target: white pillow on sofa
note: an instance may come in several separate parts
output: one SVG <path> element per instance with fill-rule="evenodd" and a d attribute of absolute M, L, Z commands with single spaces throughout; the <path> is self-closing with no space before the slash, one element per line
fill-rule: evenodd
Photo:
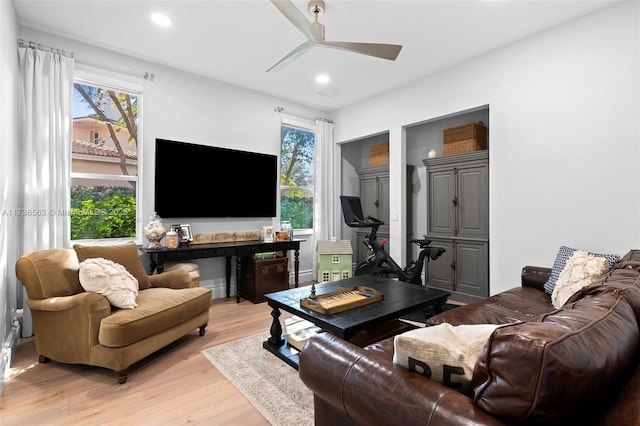
<path fill-rule="evenodd" d="M 393 363 L 399 365 L 437 381 L 468 395 L 472 394 L 471 380 L 476 362 L 489 337 L 500 325 L 490 324 L 479 324 L 454 326 L 447 323 L 416 329 L 395 336 Z"/>
<path fill-rule="evenodd" d="M 569 258 L 577 249 L 565 246 L 561 246 L 555 258 L 550 275 L 547 281 L 544 285 L 544 289 L 547 294 L 551 295 L 555 286 L 560 273 L 564 270 L 566 263 Z M 603 257 L 608 260 L 610 268 L 613 268 L 620 259 L 620 256 L 616 254 L 606 254 L 589 252 L 589 254 L 599 257 Z"/>
<path fill-rule="evenodd" d="M 138 280 L 123 266 L 110 260 L 102 258 L 90 258 L 79 263 L 79 275 L 80 283 L 85 291 L 98 293 L 104 295 L 113 306 L 126 309 L 132 309 L 137 307 L 136 299 L 138 292 Z"/>
<path fill-rule="evenodd" d="M 569 258 L 564 268 L 560 274 L 557 280 L 551 296 L 551 300 L 554 307 L 558 309 L 562 307 L 565 303 L 572 295 L 583 287 L 598 281 L 608 271 L 610 266 L 608 260 L 604 257 L 599 257 L 581 250 L 576 250 Z"/>

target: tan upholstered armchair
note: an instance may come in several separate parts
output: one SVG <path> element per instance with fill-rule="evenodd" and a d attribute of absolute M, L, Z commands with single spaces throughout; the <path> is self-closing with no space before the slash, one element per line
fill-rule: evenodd
<path fill-rule="evenodd" d="M 21 256 L 16 265 L 16 275 L 26 289 L 28 298 L 27 303 L 32 313 L 36 348 L 40 362 L 54 361 L 72 364 L 82 364 L 112 369 L 116 374 L 120 383 L 126 382 L 129 367 L 150 354 L 196 329 L 203 335 L 209 319 L 209 309 L 211 305 L 211 290 L 199 287 L 190 288 L 191 278 L 188 272 L 178 270 L 151 276 L 146 274 L 134 242 L 117 246 L 99 247 L 77 246 L 73 249 L 54 249 L 38 251 Z M 107 298 L 101 294 L 85 291 L 80 283 L 79 274 L 79 259 L 102 257 L 122 265 L 139 281 L 139 290 L 136 300 L 138 306 L 133 309 L 119 309 L 112 306 Z"/>

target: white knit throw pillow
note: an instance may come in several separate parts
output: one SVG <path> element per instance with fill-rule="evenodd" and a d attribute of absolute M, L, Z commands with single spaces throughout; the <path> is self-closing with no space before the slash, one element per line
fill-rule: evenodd
<path fill-rule="evenodd" d="M 137 307 L 136 299 L 138 292 L 138 280 L 121 265 L 110 260 L 102 258 L 89 258 L 79 264 L 79 274 L 80 282 L 85 291 L 98 293 L 104 295 L 113 306 L 126 309 L 132 309 Z"/>
<path fill-rule="evenodd" d="M 554 307 L 560 309 L 569 298 L 583 287 L 598 281 L 609 269 L 609 264 L 606 258 L 592 255 L 585 251 L 580 250 L 576 250 L 568 260 L 557 281 L 551 296 L 551 300 Z"/>

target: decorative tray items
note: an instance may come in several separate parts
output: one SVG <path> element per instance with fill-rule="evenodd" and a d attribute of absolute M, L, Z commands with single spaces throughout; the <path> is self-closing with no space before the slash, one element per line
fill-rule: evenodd
<path fill-rule="evenodd" d="M 384 295 L 379 291 L 370 287 L 360 286 L 355 286 L 315 296 L 314 295 L 300 300 L 301 306 L 322 314 L 333 314 L 380 301 L 384 299 Z"/>

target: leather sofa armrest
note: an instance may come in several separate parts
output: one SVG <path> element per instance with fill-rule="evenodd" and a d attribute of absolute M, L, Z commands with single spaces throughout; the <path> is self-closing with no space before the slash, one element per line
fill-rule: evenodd
<path fill-rule="evenodd" d="M 190 288 L 192 279 L 188 271 L 182 270 L 171 270 L 163 273 L 149 276 L 149 279 L 152 287 L 160 287 L 177 289 Z"/>
<path fill-rule="evenodd" d="M 393 338 L 371 345 L 366 349 L 354 345 L 328 333 L 320 333 L 311 338 L 300 353 L 299 368 L 300 377 L 307 387 L 313 391 L 315 395 L 340 413 L 339 417 L 349 418 L 354 424 L 384 424 L 425 425 L 455 424 L 474 425 L 504 425 L 500 421 L 475 406 L 472 398 L 414 372 L 409 371 L 392 363 L 393 347 Z"/>
<path fill-rule="evenodd" d="M 637 397 L 640 393 L 640 364 L 631 374 L 631 378 L 624 387 L 619 390 L 617 397 L 611 408 L 607 412 L 602 421 L 597 424 L 605 426 L 632 425 L 640 419 L 640 398 Z"/>
<path fill-rule="evenodd" d="M 533 266 L 523 266 L 521 274 L 521 279 L 522 287 L 529 287 L 538 289 L 544 292 L 544 285 L 548 279 L 551 273 L 552 268 Z"/>

